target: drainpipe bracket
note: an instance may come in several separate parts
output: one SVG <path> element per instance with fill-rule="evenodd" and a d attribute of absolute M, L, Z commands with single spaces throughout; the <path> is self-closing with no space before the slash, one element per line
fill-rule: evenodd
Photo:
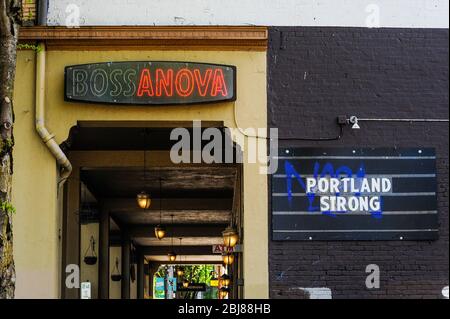
<path fill-rule="evenodd" d="M 43 140 L 43 141 L 46 145 L 50 140 L 54 139 L 55 135 L 54 134 L 50 134 L 46 136 Z"/>

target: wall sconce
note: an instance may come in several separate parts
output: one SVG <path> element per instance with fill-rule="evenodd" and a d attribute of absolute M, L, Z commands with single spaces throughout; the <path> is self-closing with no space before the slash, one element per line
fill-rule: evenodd
<path fill-rule="evenodd" d="M 220 279 L 221 285 L 225 287 L 229 287 L 231 284 L 231 277 L 226 274 L 225 274 L 220 277 Z"/>
<path fill-rule="evenodd" d="M 95 240 L 93 236 L 91 236 L 90 240 L 90 244 L 85 253 L 84 260 L 85 264 L 90 265 L 95 265 L 97 262 L 97 257 L 95 251 Z M 89 250 L 91 250 L 90 255 L 88 255 Z"/>
<path fill-rule="evenodd" d="M 221 299 L 225 299 L 228 295 L 230 290 L 228 288 L 222 287 L 219 291 L 219 298 Z"/>
<path fill-rule="evenodd" d="M 236 230 L 230 226 L 231 227 L 226 228 L 222 233 L 225 247 L 233 248 L 237 244 L 239 240 L 239 236 Z"/>
<path fill-rule="evenodd" d="M 226 265 L 232 265 L 234 262 L 235 258 L 233 254 L 223 254 L 222 256 L 223 260 L 223 264 Z"/>
<path fill-rule="evenodd" d="M 111 279 L 113 282 L 117 282 L 121 281 L 122 277 L 119 270 L 119 259 L 118 257 L 116 258 L 115 267 L 111 275 Z"/>

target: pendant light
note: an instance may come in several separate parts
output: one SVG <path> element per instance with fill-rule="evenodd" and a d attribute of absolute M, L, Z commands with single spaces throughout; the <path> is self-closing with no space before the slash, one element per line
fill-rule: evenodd
<path fill-rule="evenodd" d="M 162 240 L 166 235 L 166 228 L 161 225 L 162 223 L 162 180 L 160 177 L 159 182 L 160 193 L 159 191 L 160 197 L 159 203 L 160 217 L 160 223 L 156 226 L 154 230 L 156 238 L 160 240 Z"/>
<path fill-rule="evenodd" d="M 184 267 L 180 266 L 177 269 L 177 276 L 180 278 L 184 276 Z M 179 238 L 180 242 L 180 252 L 181 250 L 182 243 L 182 238 Z"/>
<path fill-rule="evenodd" d="M 173 243 L 174 237 L 174 216 L 173 214 L 171 215 L 172 221 L 172 227 L 171 246 L 171 250 L 168 255 L 168 256 L 170 262 L 175 262 L 177 257 L 176 253 L 174 251 L 174 247 Z"/>
<path fill-rule="evenodd" d="M 185 287 L 185 289 L 189 288 L 189 287 L 190 284 L 188 280 L 184 279 L 182 283 L 184 289 Z"/>
<path fill-rule="evenodd" d="M 142 209 L 147 209 L 149 208 L 151 204 L 151 200 L 150 196 L 147 192 L 143 191 L 138 194 L 136 198 L 138 206 Z M 144 161 L 143 166 L 144 184 L 146 184 L 146 133 L 147 133 L 145 129 L 144 130 Z"/>
<path fill-rule="evenodd" d="M 182 267 L 178 267 L 177 272 L 177 276 L 180 277 L 180 278 L 184 276 L 184 268 Z"/>
<path fill-rule="evenodd" d="M 142 192 L 138 194 L 136 198 L 138 205 L 141 209 L 147 209 L 149 208 L 151 204 L 151 200 L 149 194 L 144 191 L 142 191 Z"/>
<path fill-rule="evenodd" d="M 172 252 L 169 253 L 168 256 L 170 262 L 175 262 L 177 257 L 176 253 L 172 251 Z"/>

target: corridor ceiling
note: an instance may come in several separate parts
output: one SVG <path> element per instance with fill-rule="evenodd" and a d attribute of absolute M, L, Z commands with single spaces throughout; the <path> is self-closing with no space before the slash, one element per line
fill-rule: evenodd
<path fill-rule="evenodd" d="M 212 245 L 222 243 L 222 232 L 228 225 L 232 216 L 234 191 L 238 169 L 235 164 L 211 165 L 198 165 L 188 165 L 164 167 L 150 167 L 144 172 L 143 167 L 83 168 L 80 175 L 82 181 L 97 200 L 101 207 L 109 212 L 112 222 L 110 233 L 111 241 L 120 241 L 121 235 L 118 231 L 117 226 L 122 233 L 126 231 L 130 236 L 134 244 L 144 249 L 148 261 L 164 261 L 171 248 L 171 237 L 174 236 L 174 247 L 177 254 L 186 256 L 178 262 L 198 262 L 202 260 L 209 262 L 221 262 L 221 255 L 212 255 Z M 152 144 L 145 145 L 128 141 L 142 140 L 142 128 L 90 128 L 77 128 L 76 133 L 69 139 L 74 151 L 113 150 L 126 150 L 125 143 L 131 144 L 130 151 L 140 151 L 143 146 L 147 149 L 162 149 L 167 148 L 166 142 L 160 140 L 168 138 L 167 128 L 156 129 L 149 140 Z M 150 194 L 152 202 L 148 210 L 139 209 L 136 202 L 136 195 L 143 190 Z M 161 222 L 168 229 L 167 237 L 160 241 L 154 237 L 154 227 Z M 115 144 L 108 140 L 108 136 L 115 139 Z M 161 191 L 159 183 L 160 177 L 162 182 Z M 126 138 L 116 138 L 124 134 Z M 182 247 L 180 248 L 180 239 L 182 237 Z M 172 227 L 172 214 L 174 222 Z"/>

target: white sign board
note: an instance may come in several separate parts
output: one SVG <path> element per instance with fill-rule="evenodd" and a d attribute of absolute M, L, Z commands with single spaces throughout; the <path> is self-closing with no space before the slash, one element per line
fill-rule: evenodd
<path fill-rule="evenodd" d="M 91 283 L 89 282 L 82 282 L 81 285 L 81 299 L 91 299 Z"/>
<path fill-rule="evenodd" d="M 232 253 L 234 252 L 234 248 L 228 248 L 223 245 L 213 245 L 212 248 L 212 253 L 215 254 Z"/>

